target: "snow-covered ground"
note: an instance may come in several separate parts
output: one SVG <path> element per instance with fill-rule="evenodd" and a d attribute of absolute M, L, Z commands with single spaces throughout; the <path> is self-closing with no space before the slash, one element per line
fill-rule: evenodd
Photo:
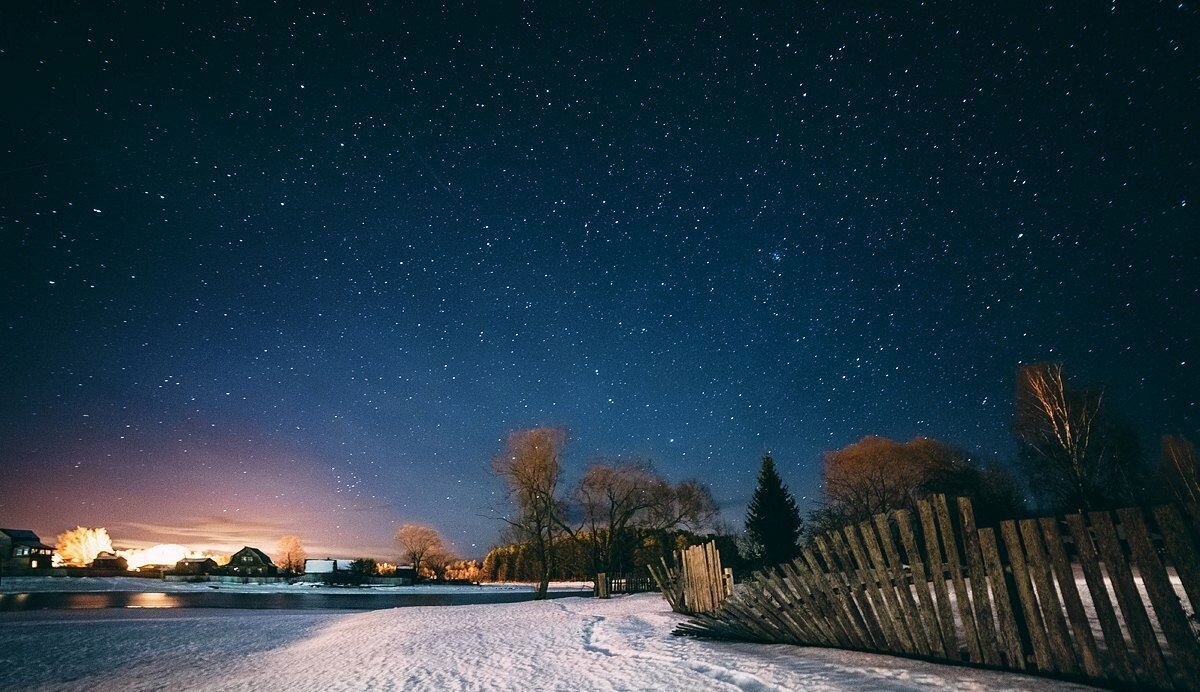
<path fill-rule="evenodd" d="M 55 690 L 367 690 L 905 690 L 1046 690 L 1071 688 L 1063 683 L 1010 674 L 946 666 L 884 656 L 823 649 L 714 642 L 671 636 L 670 631 L 679 620 L 657 594 L 646 594 L 603 600 L 572 598 L 504 605 L 410 608 L 349 614 L 307 613 L 300 611 L 42 611 L 32 616 L 0 617 L 0 688 Z"/>
<path fill-rule="evenodd" d="M 159 579 L 130 577 L 3 577 L 0 581 L 0 593 L 77 592 L 172 592 L 217 591 L 242 593 L 315 592 L 326 594 L 344 594 L 385 593 L 392 594 L 415 593 L 424 594 L 477 593 L 481 591 L 532 591 L 534 586 L 530 584 L 439 585 L 427 584 L 412 586 L 368 586 L 358 587 L 328 586 L 310 583 L 241 584 L 209 582 L 190 583 L 186 582 L 170 582 Z M 551 590 L 592 590 L 592 582 L 557 582 L 551 584 Z"/>

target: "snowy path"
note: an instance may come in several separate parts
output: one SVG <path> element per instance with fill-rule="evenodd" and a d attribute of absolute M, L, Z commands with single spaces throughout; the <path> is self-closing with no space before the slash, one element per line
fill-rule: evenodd
<path fill-rule="evenodd" d="M 1064 689 L 1064 684 L 1015 675 L 935 665 L 884 656 L 806 648 L 708 642 L 669 635 L 678 619 L 656 594 L 601 600 L 571 598 L 539 603 L 399 609 L 350 614 L 261 611 L 216 612 L 196 610 L 138 616 L 111 610 L 97 616 L 76 613 L 0 622 L 0 688 L 63 690 L 169 689 L 238 690 L 677 690 L 791 690 Z"/>

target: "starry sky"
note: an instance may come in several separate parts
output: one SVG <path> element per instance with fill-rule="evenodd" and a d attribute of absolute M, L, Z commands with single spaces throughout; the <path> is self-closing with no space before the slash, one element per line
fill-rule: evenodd
<path fill-rule="evenodd" d="M 1197 13 L 1194 3 L 893 3 L 887 11 L 857 3 L 796 3 L 788 10 L 709 3 L 484 3 L 310 6 L 195 2 L 183 7 L 28 2 L 4 9 L 0 47 L 6 106 L 0 114 L 0 522 L 52 535 L 77 524 L 108 527 L 118 544 L 273 545 L 282 533 L 299 533 L 314 552 L 389 557 L 397 523 L 433 522 L 467 555 L 480 556 L 498 537 L 502 491 L 487 466 L 509 430 L 543 423 L 569 427 L 568 476 L 598 455 L 648 456 L 667 477 L 708 480 L 731 521 L 743 514 L 762 453 L 770 449 L 806 507 L 817 497 L 822 453 L 869 435 L 942 437 L 989 459 L 1009 460 L 1013 373 L 1019 362 L 1060 359 L 1080 382 L 1105 382 L 1152 454 L 1158 434 L 1200 429 L 1200 274 Z"/>

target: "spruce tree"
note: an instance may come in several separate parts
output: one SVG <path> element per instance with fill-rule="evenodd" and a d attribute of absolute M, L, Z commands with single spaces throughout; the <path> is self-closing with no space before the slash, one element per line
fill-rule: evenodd
<path fill-rule="evenodd" d="M 746 524 L 747 535 L 755 550 L 757 562 L 763 566 L 777 565 L 791 560 L 799 554 L 799 541 L 802 529 L 802 522 L 796 502 L 777 472 L 773 458 L 768 454 L 763 457 L 757 486 L 748 509 Z"/>

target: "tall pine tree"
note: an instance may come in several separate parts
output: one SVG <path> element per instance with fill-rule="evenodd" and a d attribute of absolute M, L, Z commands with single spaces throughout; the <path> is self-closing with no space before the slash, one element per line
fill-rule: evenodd
<path fill-rule="evenodd" d="M 768 454 L 763 457 L 757 486 L 749 506 L 745 524 L 748 538 L 756 553 L 756 561 L 763 566 L 776 565 L 791 560 L 799 554 L 799 541 L 802 529 L 802 522 L 796 502 L 777 472 L 773 458 Z"/>

